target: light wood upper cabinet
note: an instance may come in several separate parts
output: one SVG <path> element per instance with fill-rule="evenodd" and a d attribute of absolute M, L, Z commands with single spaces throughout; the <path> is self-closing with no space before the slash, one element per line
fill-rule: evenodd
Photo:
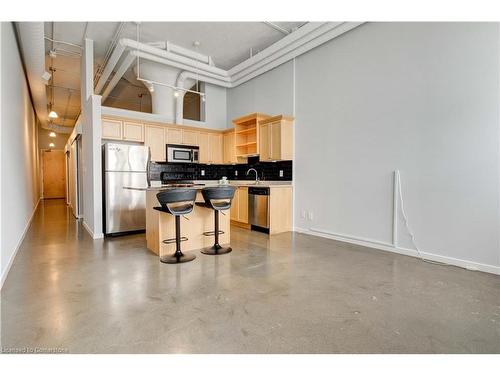
<path fill-rule="evenodd" d="M 102 120 L 102 138 L 109 139 L 121 140 L 122 138 L 122 121 L 117 120 L 103 119 Z"/>
<path fill-rule="evenodd" d="M 168 144 L 182 144 L 182 131 L 181 129 L 173 128 L 167 128 L 165 129 L 166 135 L 166 140 Z"/>
<path fill-rule="evenodd" d="M 182 129 L 182 144 L 198 146 L 198 136 L 199 132 L 198 131 Z"/>
<path fill-rule="evenodd" d="M 231 131 L 229 132 L 224 133 L 223 138 L 223 161 L 226 165 L 227 164 L 237 163 L 237 160 L 235 150 L 235 135 L 234 131 Z"/>
<path fill-rule="evenodd" d="M 259 121 L 259 137 L 260 161 L 291 160 L 293 159 L 293 118 L 281 115 Z"/>
<path fill-rule="evenodd" d="M 197 140 L 199 148 L 199 157 L 200 163 L 211 164 L 223 164 L 223 138 L 222 134 L 217 133 L 207 132 L 200 131 L 197 135 Z"/>
<path fill-rule="evenodd" d="M 144 125 L 140 123 L 130 122 L 123 122 L 123 140 L 131 141 L 144 142 Z"/>
<path fill-rule="evenodd" d="M 166 155 L 165 128 L 160 126 L 145 125 L 145 146 L 150 146 L 151 157 L 151 161 L 166 161 Z"/>
<path fill-rule="evenodd" d="M 223 143 L 222 134 L 212 133 L 210 133 L 209 138 L 210 158 L 210 162 L 214 164 L 222 164 L 223 162 Z"/>
<path fill-rule="evenodd" d="M 205 132 L 200 132 L 198 135 L 199 157 L 200 164 L 201 163 L 210 163 L 210 159 L 209 138 L 209 134 Z"/>

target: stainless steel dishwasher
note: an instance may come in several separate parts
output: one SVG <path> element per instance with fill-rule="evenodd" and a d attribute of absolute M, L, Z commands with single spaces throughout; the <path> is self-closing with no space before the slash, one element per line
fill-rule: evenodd
<path fill-rule="evenodd" d="M 261 232 L 269 233 L 269 226 L 270 222 L 269 217 L 269 188 L 265 187 L 249 187 L 248 193 L 249 215 L 249 221 L 252 230 L 263 231 Z"/>

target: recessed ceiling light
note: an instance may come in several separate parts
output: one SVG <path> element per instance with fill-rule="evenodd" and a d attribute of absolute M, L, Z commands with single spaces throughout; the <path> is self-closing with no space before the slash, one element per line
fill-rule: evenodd
<path fill-rule="evenodd" d="M 50 143 L 49 146 L 50 148 L 54 148 L 55 147 L 54 143 Z"/>
<path fill-rule="evenodd" d="M 48 116 L 48 117 L 53 119 L 58 118 L 58 114 L 55 111 L 51 110 Z"/>
<path fill-rule="evenodd" d="M 55 138 L 56 137 L 56 133 L 54 132 L 50 132 L 49 135 L 49 137 Z"/>

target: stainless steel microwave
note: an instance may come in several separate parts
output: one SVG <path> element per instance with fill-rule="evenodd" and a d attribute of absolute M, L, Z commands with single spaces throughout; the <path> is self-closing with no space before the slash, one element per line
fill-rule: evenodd
<path fill-rule="evenodd" d="M 167 144 L 166 149 L 167 163 L 199 163 L 199 147 L 197 146 L 181 145 Z"/>

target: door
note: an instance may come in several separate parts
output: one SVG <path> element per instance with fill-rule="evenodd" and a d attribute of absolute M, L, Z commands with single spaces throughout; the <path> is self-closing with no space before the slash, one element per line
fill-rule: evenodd
<path fill-rule="evenodd" d="M 117 120 L 113 120 L 103 119 L 102 122 L 102 138 L 108 139 L 112 139 L 121 140 L 122 138 L 122 122 Z"/>
<path fill-rule="evenodd" d="M 65 178 L 65 154 L 63 150 L 45 150 L 42 155 L 43 181 L 43 199 L 58 198 L 65 198 L 66 187 Z"/>
<path fill-rule="evenodd" d="M 238 190 L 238 221 L 245 223 L 248 223 L 248 188 L 246 187 L 239 187 Z"/>
<path fill-rule="evenodd" d="M 223 162 L 223 158 L 222 139 L 222 135 L 220 134 L 210 134 L 210 156 L 210 161 L 211 163 L 220 164 Z"/>
<path fill-rule="evenodd" d="M 197 131 L 187 130 L 183 130 L 182 133 L 182 144 L 198 146 L 198 133 Z"/>
<path fill-rule="evenodd" d="M 166 161 L 166 152 L 165 131 L 163 127 L 149 126 L 145 126 L 145 146 L 149 146 L 151 154 L 151 161 Z"/>
<path fill-rule="evenodd" d="M 224 152 L 223 159 L 224 163 L 230 164 L 232 163 L 236 163 L 235 150 L 235 146 L 234 142 L 235 140 L 235 136 L 234 132 L 229 132 L 224 134 L 223 142 L 224 146 Z"/>
<path fill-rule="evenodd" d="M 260 160 L 263 160 L 262 161 L 271 159 L 270 158 L 270 128 L 268 123 L 260 125 L 259 134 L 259 140 Z"/>
<path fill-rule="evenodd" d="M 108 234 L 146 229 L 146 211 L 145 192 L 143 191 L 124 189 L 125 186 L 134 186 L 143 187 L 147 186 L 147 176 L 145 172 L 105 172 L 105 213 L 106 217 L 105 224 L 105 233 Z"/>
<path fill-rule="evenodd" d="M 276 122 L 269 124 L 270 130 L 269 129 L 270 137 L 270 159 L 273 160 L 280 160 L 282 159 L 281 152 L 281 123 L 279 122 Z"/>
<path fill-rule="evenodd" d="M 167 143 L 170 144 L 177 144 L 177 145 L 182 143 L 182 130 L 180 129 L 172 128 L 168 128 L 167 130 L 166 128 L 167 136 Z"/>
<path fill-rule="evenodd" d="M 209 146 L 209 134 L 204 132 L 200 132 L 198 136 L 199 152 L 199 162 L 202 163 L 209 163 L 210 161 Z"/>
<path fill-rule="evenodd" d="M 238 221 L 239 211 L 239 190 L 238 187 L 235 191 L 235 193 L 233 199 L 231 203 L 230 214 L 230 219 L 236 221 Z"/>
<path fill-rule="evenodd" d="M 78 218 L 77 192 L 77 155 L 76 157 L 77 149 L 77 142 L 75 141 L 70 145 L 69 160 L 69 166 L 68 171 L 69 169 L 68 177 L 69 195 L 68 199 L 70 207 L 74 216 Z"/>
<path fill-rule="evenodd" d="M 106 143 L 104 147 L 104 171 L 123 171 L 146 172 L 148 163 L 149 151 L 147 147 L 141 146 L 112 143 Z"/>
<path fill-rule="evenodd" d="M 143 124 L 139 123 L 128 122 L 124 122 L 123 125 L 123 139 L 128 141 L 132 141 L 143 142 L 144 140 L 144 129 Z"/>

